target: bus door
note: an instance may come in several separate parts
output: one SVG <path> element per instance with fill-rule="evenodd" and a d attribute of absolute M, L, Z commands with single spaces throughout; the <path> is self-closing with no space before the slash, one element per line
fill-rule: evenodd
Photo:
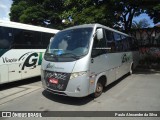
<path fill-rule="evenodd" d="M 105 47 L 106 49 L 106 42 L 105 37 L 101 36 L 101 38 L 97 37 L 99 36 L 97 35 L 94 37 L 94 40 L 92 50 L 91 56 L 90 71 L 90 76 L 94 76 L 95 78 L 98 74 L 102 74 L 101 73 L 106 71 L 107 67 L 107 53 Z M 90 91 L 93 91 L 94 90 L 94 86 L 92 87 L 90 87 Z M 103 33 L 103 29 L 100 29 L 102 33 L 102 35 L 104 35 Z M 97 34 L 100 34 L 98 32 L 98 31 L 97 29 Z"/>

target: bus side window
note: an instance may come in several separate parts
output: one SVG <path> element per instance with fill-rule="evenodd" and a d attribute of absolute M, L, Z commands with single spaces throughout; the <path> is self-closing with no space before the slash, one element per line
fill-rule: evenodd
<path fill-rule="evenodd" d="M 33 36 L 32 47 L 36 49 L 41 49 L 43 44 L 41 40 L 42 36 L 41 38 L 41 32 L 33 31 Z"/>
<path fill-rule="evenodd" d="M 10 28 L 4 27 L 0 27 L 0 49 L 9 49 L 11 47 L 12 39 L 12 29 Z"/>
<path fill-rule="evenodd" d="M 25 31 L 26 30 L 13 28 L 13 32 L 14 40 L 13 48 L 18 49 L 28 49 L 29 48 L 27 44 L 29 44 L 29 42 L 31 41 L 27 40 L 29 36 Z"/>
<path fill-rule="evenodd" d="M 46 49 L 48 45 L 50 42 L 51 37 L 53 37 L 55 35 L 51 33 L 42 33 L 42 44 L 43 44 L 42 48 L 45 49 Z"/>
<path fill-rule="evenodd" d="M 94 40 L 92 51 L 92 57 L 95 57 L 102 54 L 106 53 L 106 49 L 105 51 L 106 45 L 106 41 L 104 35 L 104 30 L 103 32 L 102 35 L 103 33 L 103 38 L 101 39 L 97 39 L 97 35 L 95 35 Z"/>
<path fill-rule="evenodd" d="M 115 52 L 115 42 L 113 37 L 113 33 L 111 31 L 107 30 L 105 30 L 105 34 L 107 43 L 107 47 L 112 49 L 108 49 L 107 52 Z"/>
<path fill-rule="evenodd" d="M 130 37 L 126 37 L 126 38 L 123 42 L 124 47 L 124 51 L 130 51 L 131 43 L 130 39 L 128 38 Z"/>
<path fill-rule="evenodd" d="M 121 35 L 122 41 L 122 47 L 123 45 L 122 49 L 124 49 L 121 51 L 125 51 L 124 52 L 129 50 L 128 39 L 128 37 L 123 35 Z"/>
<path fill-rule="evenodd" d="M 116 47 L 116 52 L 122 52 L 123 50 L 123 45 L 120 34 L 119 34 L 115 32 L 113 33 Z"/>
<path fill-rule="evenodd" d="M 35 47 L 33 47 L 34 45 L 34 40 L 33 42 L 34 38 L 33 33 L 32 31 L 25 31 L 23 32 L 24 42 L 24 46 L 25 44 L 27 49 L 31 49 Z"/>

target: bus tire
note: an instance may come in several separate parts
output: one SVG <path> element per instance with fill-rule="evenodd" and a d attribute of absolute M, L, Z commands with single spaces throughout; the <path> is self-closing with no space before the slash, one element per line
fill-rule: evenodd
<path fill-rule="evenodd" d="M 102 94 L 104 86 L 103 86 L 102 82 L 98 81 L 96 85 L 96 90 L 95 91 L 92 95 L 92 97 L 96 98 L 100 96 Z"/>
<path fill-rule="evenodd" d="M 130 68 L 129 75 L 132 75 L 133 71 L 133 63 L 132 63 Z"/>

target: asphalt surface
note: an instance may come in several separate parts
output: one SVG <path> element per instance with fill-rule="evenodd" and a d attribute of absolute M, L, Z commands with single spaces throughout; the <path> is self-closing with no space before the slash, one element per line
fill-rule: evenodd
<path fill-rule="evenodd" d="M 137 69 L 135 73 L 129 76 L 125 76 L 110 85 L 106 87 L 102 95 L 94 100 L 91 96 L 89 96 L 82 98 L 77 98 L 62 96 L 58 96 L 47 92 L 43 89 L 41 84 L 40 77 L 34 78 L 27 80 L 3 85 L 0 89 L 0 111 L 46 111 L 44 112 L 51 111 L 160 111 L 160 72 L 155 71 L 150 69 L 150 71 L 141 69 Z M 101 118 L 95 117 L 88 117 L 87 119 L 116 119 L 126 120 L 130 119 L 134 120 L 135 119 L 149 119 L 147 120 L 155 119 L 159 120 L 159 117 L 150 117 L 146 118 L 142 117 L 131 118 L 125 117 L 108 118 L 102 117 Z M 54 117 L 54 119 L 59 120 L 68 119 L 66 120 L 77 119 L 83 119 L 85 118 L 71 117 L 73 118 L 67 117 L 68 118 L 62 117 Z M 6 119 L 8 120 L 14 118 L 1 118 L 0 119 Z M 33 119 L 39 119 L 38 117 Z M 52 117 L 47 119 L 53 119 Z M 44 119 L 46 118 L 41 118 Z"/>

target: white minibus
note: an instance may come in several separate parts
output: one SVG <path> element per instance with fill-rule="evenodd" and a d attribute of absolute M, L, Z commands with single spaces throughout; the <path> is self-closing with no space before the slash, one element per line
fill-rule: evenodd
<path fill-rule="evenodd" d="M 135 68 L 138 63 L 139 56 L 137 44 L 136 40 L 128 35 L 118 31 L 102 25 L 98 24 L 84 24 L 86 25 L 81 25 L 68 28 L 61 31 L 56 34 L 52 39 L 44 55 L 44 59 L 42 60 L 41 75 L 42 82 L 43 86 L 46 90 L 55 94 L 67 96 L 78 97 L 83 97 L 92 94 L 95 98 L 101 95 L 103 91 L 103 88 L 121 77 L 128 73 L 132 73 L 133 68 Z"/>

